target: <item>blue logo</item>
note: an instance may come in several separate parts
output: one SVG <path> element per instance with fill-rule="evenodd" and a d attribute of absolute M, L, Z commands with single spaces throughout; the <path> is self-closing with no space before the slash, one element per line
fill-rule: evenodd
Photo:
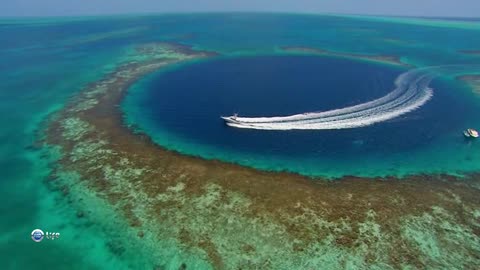
<path fill-rule="evenodd" d="M 36 229 L 32 231 L 31 236 L 32 240 L 36 242 L 40 242 L 42 241 L 44 237 L 44 233 L 43 231 L 39 229 Z"/>

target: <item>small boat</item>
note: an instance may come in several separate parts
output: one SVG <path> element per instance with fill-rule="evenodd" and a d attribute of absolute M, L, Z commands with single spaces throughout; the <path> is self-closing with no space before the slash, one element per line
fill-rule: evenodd
<path fill-rule="evenodd" d="M 238 114 L 235 113 L 233 116 L 222 116 L 220 117 L 228 123 L 239 123 L 239 121 L 237 121 Z"/>
<path fill-rule="evenodd" d="M 477 131 L 473 129 L 470 128 L 468 129 L 463 132 L 465 137 L 470 138 L 478 138 L 479 136 L 479 135 L 478 131 Z"/>

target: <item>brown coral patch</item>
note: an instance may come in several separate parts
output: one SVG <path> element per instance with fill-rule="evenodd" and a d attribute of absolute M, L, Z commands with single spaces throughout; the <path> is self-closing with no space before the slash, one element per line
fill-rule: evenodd
<path fill-rule="evenodd" d="M 402 62 L 401 58 L 397 56 L 391 55 L 373 55 L 352 53 L 336 52 L 324 49 L 310 47 L 294 46 L 284 46 L 280 48 L 285 52 L 303 53 L 316 55 L 320 55 L 340 57 L 350 58 L 362 60 L 366 60 L 376 62 L 407 67 L 413 67 L 412 65 Z"/>

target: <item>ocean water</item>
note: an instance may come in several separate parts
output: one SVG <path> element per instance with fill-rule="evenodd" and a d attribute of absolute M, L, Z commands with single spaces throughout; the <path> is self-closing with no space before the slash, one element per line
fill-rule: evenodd
<path fill-rule="evenodd" d="M 197 155 L 215 157 L 272 170 L 285 168 L 306 173 L 333 176 L 358 172 L 359 162 L 349 167 L 344 157 L 356 159 L 355 153 L 377 153 L 361 160 L 369 172 L 376 174 L 399 174 L 429 170 L 440 170 L 454 173 L 476 169 L 480 157 L 477 144 L 465 142 L 459 133 L 462 128 L 480 125 L 473 115 L 479 99 L 465 85 L 444 79 L 434 81 L 435 96 L 428 104 L 416 111 L 386 125 L 390 134 L 377 125 L 364 130 L 326 131 L 326 138 L 304 132 L 282 134 L 247 130 L 240 131 L 225 127 L 218 118 L 219 114 L 230 114 L 237 111 L 244 115 L 288 113 L 299 110 L 332 108 L 379 96 L 390 90 L 394 77 L 404 71 L 397 68 L 337 59 L 309 57 L 278 56 L 278 46 L 310 46 L 341 52 L 396 55 L 406 62 L 419 66 L 480 63 L 480 56 L 462 54 L 457 51 L 480 49 L 480 28 L 477 22 L 430 21 L 307 15 L 245 14 L 193 14 L 176 15 L 75 18 L 71 19 L 0 19 L 0 34 L 3 38 L 0 44 L 0 125 L 0 168 L 2 177 L 0 181 L 1 211 L 0 259 L 2 269 L 119 269 L 138 268 L 149 259 L 126 255 L 120 258 L 111 251 L 112 243 L 121 239 L 122 224 L 107 224 L 114 214 L 106 210 L 94 219 L 78 218 L 75 207 L 63 198 L 58 191 L 49 190 L 43 183 L 51 168 L 44 152 L 31 148 L 45 119 L 90 82 L 98 80 L 122 62 L 130 49 L 137 44 L 160 41 L 179 42 L 196 48 L 219 52 L 229 59 L 174 68 L 171 73 L 156 73 L 135 85 L 124 108 L 130 120 L 137 122 L 164 146 Z M 285 58 L 296 62 L 297 74 L 291 79 L 303 85 L 302 95 L 295 95 L 296 103 L 286 102 L 288 91 L 300 91 L 279 78 L 260 78 L 271 86 L 279 87 L 278 103 L 271 103 L 270 95 L 250 91 L 266 88 L 251 83 L 260 73 L 249 73 L 249 80 L 240 80 L 232 73 L 202 81 L 208 70 L 219 72 L 219 67 L 250 69 L 252 61 L 268 67 L 273 64 L 284 65 Z M 178 104 L 171 112 L 183 113 L 182 124 L 193 114 L 209 126 L 193 138 L 192 130 L 175 124 L 171 118 L 157 118 L 161 108 L 151 106 L 151 114 L 139 114 L 138 106 L 146 95 L 180 98 L 167 103 L 158 99 L 159 104 Z M 187 91 L 170 90 L 193 82 L 166 82 L 164 77 L 179 78 L 191 69 L 200 72 L 195 79 L 204 86 L 219 84 L 227 77 L 238 83 L 228 86 L 236 89 L 234 99 L 222 92 L 220 86 L 204 89 L 206 96 L 197 88 L 188 91 L 197 91 L 195 95 L 186 95 Z M 360 92 L 353 93 L 340 89 L 345 94 L 337 98 L 332 94 L 335 89 L 317 88 L 317 84 L 349 86 L 350 82 L 325 67 L 327 63 L 352 72 Z M 59 241 L 36 244 L 29 237 L 34 228 L 61 232 Z M 333 159 L 324 156 L 324 165 L 318 167 L 318 153 L 311 157 L 306 150 L 308 144 L 303 140 L 311 140 L 322 151 L 333 150 Z M 424 162 L 411 162 L 400 149 L 397 132 L 409 137 L 408 152 Z M 302 72 L 311 72 L 310 67 L 325 69 L 336 82 L 317 76 L 302 77 Z M 275 76 L 296 73 L 288 70 L 276 70 Z M 210 108 L 213 100 L 218 104 L 223 96 L 223 107 Z M 195 105 L 210 105 L 205 108 L 187 106 L 181 99 Z M 291 153 L 302 154 L 305 158 L 291 159 Z M 252 139 L 259 140 L 257 144 L 248 144 L 244 137 Z M 306 95 L 324 96 L 317 102 Z M 161 84 L 171 88 L 156 92 Z M 248 105 L 253 96 L 259 103 Z M 370 135 L 375 138 L 375 143 L 369 143 Z M 193 97 L 204 98 L 195 103 Z M 209 136 L 222 139 L 213 141 Z M 327 144 L 331 139 L 336 146 Z M 394 149 L 398 152 L 381 152 Z"/>
<path fill-rule="evenodd" d="M 429 85 L 434 89 L 434 97 L 424 105 L 414 111 L 393 119 L 366 127 L 336 130 L 262 130 L 240 129 L 226 126 L 220 117 L 237 113 L 242 117 L 291 115 L 300 113 L 332 110 L 363 103 L 385 96 L 395 88 L 394 80 L 407 69 L 335 57 L 307 56 L 283 56 L 234 57 L 196 63 L 151 75 L 134 86 L 123 104 L 127 119 L 151 136 L 160 144 L 183 153 L 214 159 L 224 160 L 261 169 L 294 172 L 310 176 L 339 177 L 346 175 L 373 176 L 400 176 L 419 173 L 459 173 L 479 170 L 480 163 L 468 161 L 479 150 L 478 145 L 464 138 L 462 132 L 466 127 L 480 124 L 474 114 L 480 107 L 464 90 L 457 90 L 455 83 L 439 77 Z"/>

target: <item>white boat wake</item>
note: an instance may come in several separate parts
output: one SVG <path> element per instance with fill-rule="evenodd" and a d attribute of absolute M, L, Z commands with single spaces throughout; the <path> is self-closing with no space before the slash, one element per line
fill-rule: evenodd
<path fill-rule="evenodd" d="M 429 84 L 433 77 L 432 73 L 430 72 L 432 68 L 425 68 L 421 69 L 415 69 L 402 74 L 395 80 L 395 89 L 383 97 L 367 102 L 352 106 L 321 112 L 312 112 L 287 116 L 265 117 L 240 117 L 236 116 L 222 117 L 228 126 L 239 128 L 267 130 L 313 130 L 344 129 L 364 127 L 395 118 L 417 109 L 426 103 L 433 95 L 433 90 L 429 88 Z"/>

